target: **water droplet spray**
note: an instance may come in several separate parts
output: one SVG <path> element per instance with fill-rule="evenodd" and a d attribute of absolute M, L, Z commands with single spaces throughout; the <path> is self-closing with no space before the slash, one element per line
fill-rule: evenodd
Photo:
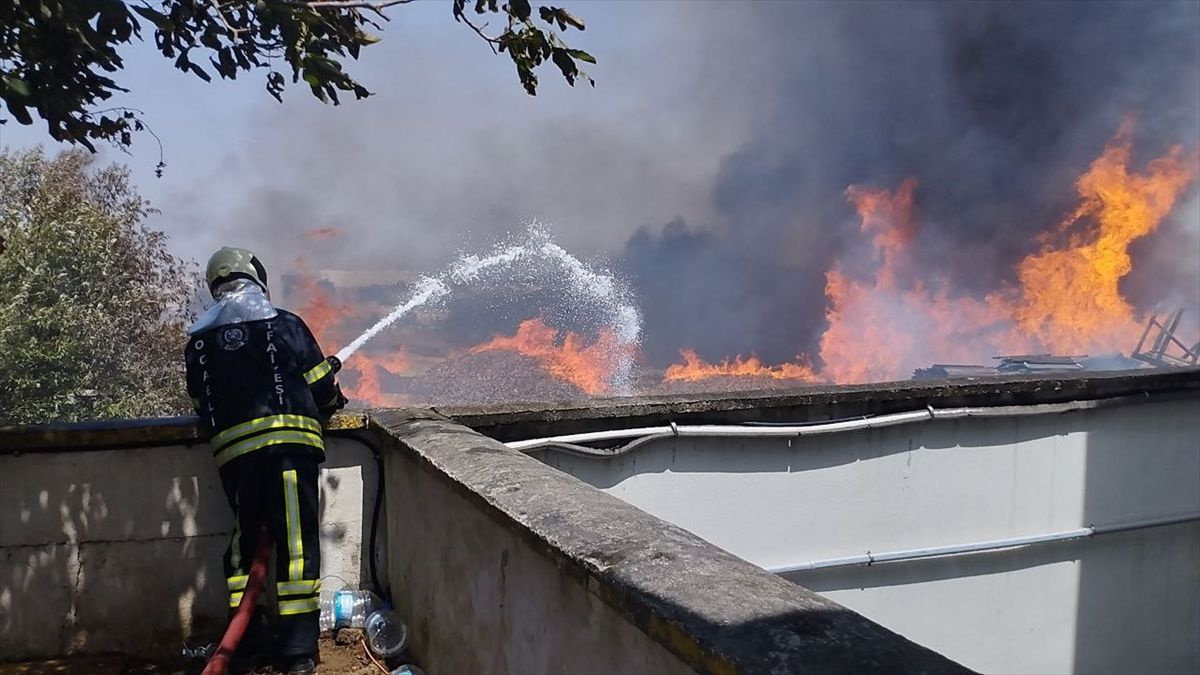
<path fill-rule="evenodd" d="M 432 306 L 451 297 L 454 288 L 483 283 L 519 272 L 538 276 L 548 286 L 556 289 L 565 301 L 585 305 L 603 314 L 603 320 L 616 339 L 612 361 L 615 365 L 610 378 L 611 391 L 618 394 L 632 394 L 634 374 L 634 359 L 641 336 L 641 316 L 628 291 L 611 272 L 589 266 L 550 240 L 545 230 L 535 222 L 521 241 L 499 245 L 490 254 L 483 256 L 468 254 L 461 256 L 439 275 L 419 277 L 407 298 L 337 353 L 337 358 L 343 363 L 372 338 L 412 311 L 423 306 Z"/>

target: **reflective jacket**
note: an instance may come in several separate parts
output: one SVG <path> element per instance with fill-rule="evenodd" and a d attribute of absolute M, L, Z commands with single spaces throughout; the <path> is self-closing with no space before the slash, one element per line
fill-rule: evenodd
<path fill-rule="evenodd" d="M 215 326 L 190 335 L 185 354 L 187 389 L 203 425 L 210 429 L 213 454 L 219 467 L 251 452 L 270 452 L 311 455 L 324 460 L 323 434 L 320 420 L 332 414 L 344 401 L 336 384 L 332 367 L 323 355 L 312 333 L 298 316 L 279 308 L 277 315 L 271 318 Z"/>

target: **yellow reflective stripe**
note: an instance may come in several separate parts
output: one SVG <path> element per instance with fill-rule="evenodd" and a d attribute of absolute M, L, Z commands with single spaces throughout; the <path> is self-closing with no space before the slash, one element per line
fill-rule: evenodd
<path fill-rule="evenodd" d="M 237 591 L 230 594 L 229 606 L 233 608 L 238 607 L 242 599 L 243 595 L 243 591 Z"/>
<path fill-rule="evenodd" d="M 293 595 L 312 594 L 319 593 L 321 589 L 321 584 L 320 580 L 296 580 L 292 581 L 281 581 L 276 584 L 278 595 Z"/>
<path fill-rule="evenodd" d="M 324 449 L 323 439 L 319 435 L 303 431 L 287 430 L 280 430 L 253 437 L 227 447 L 215 456 L 218 467 L 229 461 L 244 454 L 272 445 L 286 443 L 292 443 L 312 446 L 320 449 Z"/>
<path fill-rule="evenodd" d="M 282 616 L 318 611 L 320 608 L 320 601 L 319 597 L 290 600 L 283 600 L 278 603 L 279 613 Z"/>
<path fill-rule="evenodd" d="M 237 591 L 245 589 L 248 581 L 248 575 L 240 575 L 227 578 L 227 586 L 230 591 Z"/>
<path fill-rule="evenodd" d="M 288 575 L 288 580 L 295 581 L 301 580 L 303 575 L 303 545 L 301 536 L 298 499 L 297 474 L 296 470 L 292 469 L 283 472 L 284 495 L 289 558 Z"/>
<path fill-rule="evenodd" d="M 331 364 L 327 360 L 323 360 L 317 365 L 305 372 L 303 376 L 307 384 L 311 385 L 331 372 L 332 368 Z"/>
<path fill-rule="evenodd" d="M 290 427 L 311 431 L 318 434 L 321 430 L 320 423 L 315 419 L 303 415 L 289 414 L 277 414 L 254 419 L 238 424 L 213 436 L 210 442 L 213 449 L 218 449 L 231 442 L 250 434 L 271 429 Z"/>

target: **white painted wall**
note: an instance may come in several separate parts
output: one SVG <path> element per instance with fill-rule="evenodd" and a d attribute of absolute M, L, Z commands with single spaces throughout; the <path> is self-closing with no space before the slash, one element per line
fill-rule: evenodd
<path fill-rule="evenodd" d="M 0 455 L 0 660 L 115 651 L 148 655 L 177 652 L 182 640 L 219 635 L 225 623 L 227 597 L 220 559 L 232 531 L 232 520 L 208 446 L 172 446 L 139 449 Z M 323 573 L 356 586 L 366 573 L 366 538 L 377 474 L 370 449 L 352 439 L 328 438 L 328 460 L 321 471 Z M 340 581 L 327 578 L 325 584 L 340 586 Z"/>
<path fill-rule="evenodd" d="M 659 442 L 617 459 L 601 460 L 541 452 L 543 460 L 766 568 L 856 554 L 971 542 L 1200 512 L 1200 398 L 1053 415 L 947 421 L 793 440 L 751 439 L 678 439 Z M 1193 523 L 1005 552 L 789 575 L 793 580 L 965 665 L 984 672 L 1200 672 L 1200 524 Z"/>

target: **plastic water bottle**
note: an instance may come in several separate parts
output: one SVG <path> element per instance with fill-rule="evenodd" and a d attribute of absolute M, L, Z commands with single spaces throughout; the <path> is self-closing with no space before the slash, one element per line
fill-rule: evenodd
<path fill-rule="evenodd" d="M 425 675 L 424 671 L 412 664 L 405 664 L 394 668 L 389 675 Z"/>
<path fill-rule="evenodd" d="M 398 616 L 391 610 L 383 609 L 372 613 L 367 619 L 365 625 L 366 639 L 369 649 L 378 657 L 386 661 L 401 654 L 407 646 L 407 628 Z"/>
<path fill-rule="evenodd" d="M 328 595 L 323 594 L 320 603 L 319 625 L 321 631 L 347 627 L 364 628 L 367 619 L 374 611 L 382 606 L 382 602 L 374 593 L 364 590 L 344 589 Z"/>

